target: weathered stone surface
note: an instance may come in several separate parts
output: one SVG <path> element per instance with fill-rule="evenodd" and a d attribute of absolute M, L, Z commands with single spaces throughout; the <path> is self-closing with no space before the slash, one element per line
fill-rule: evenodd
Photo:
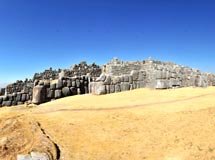
<path fill-rule="evenodd" d="M 54 90 L 50 89 L 48 89 L 47 92 L 47 98 L 50 99 L 54 98 L 54 92 L 55 94 Z"/>
<path fill-rule="evenodd" d="M 2 105 L 5 106 L 11 106 L 12 105 L 12 101 L 3 101 Z"/>
<path fill-rule="evenodd" d="M 77 88 L 77 94 L 80 95 L 81 93 L 81 92 L 80 88 Z"/>
<path fill-rule="evenodd" d="M 96 82 L 104 82 L 106 80 L 106 76 L 103 74 L 101 74 L 100 77 L 99 76 L 96 80 Z"/>
<path fill-rule="evenodd" d="M 14 106 L 18 104 L 17 103 L 16 101 L 12 101 L 12 104 L 10 105 Z"/>
<path fill-rule="evenodd" d="M 17 102 L 17 105 L 21 105 L 25 103 L 22 102 Z"/>
<path fill-rule="evenodd" d="M 31 152 L 30 156 L 29 154 L 27 155 L 17 155 L 17 160 L 49 160 L 49 156 L 45 153 L 35 152 Z"/>
<path fill-rule="evenodd" d="M 22 94 L 21 93 L 17 93 L 16 99 L 17 103 L 19 101 L 21 101 Z"/>
<path fill-rule="evenodd" d="M 35 152 L 31 152 L 31 154 L 32 160 L 49 160 L 49 158 L 47 154 L 45 153 Z"/>
<path fill-rule="evenodd" d="M 115 93 L 115 85 L 110 85 L 110 93 Z"/>
<path fill-rule="evenodd" d="M 32 160 L 32 157 L 29 155 L 17 155 L 17 160 Z M 40 159 L 39 158 L 39 160 L 40 160 Z"/>
<path fill-rule="evenodd" d="M 39 84 L 39 80 L 35 80 L 34 82 L 34 86 L 38 85 Z"/>
<path fill-rule="evenodd" d="M 76 87 L 76 81 L 74 80 L 72 80 L 72 87 Z"/>
<path fill-rule="evenodd" d="M 67 87 L 71 87 L 72 85 L 72 80 L 68 79 L 67 82 Z"/>
<path fill-rule="evenodd" d="M 73 95 L 77 95 L 77 88 L 75 87 L 70 87 L 71 94 Z"/>
<path fill-rule="evenodd" d="M 61 98 L 62 96 L 62 91 L 60 90 L 55 90 L 55 98 L 58 99 L 56 98 Z"/>
<path fill-rule="evenodd" d="M 13 95 L 8 95 L 8 99 L 9 101 L 13 101 L 14 98 Z"/>
<path fill-rule="evenodd" d="M 3 99 L 4 98 L 0 97 L 0 105 L 2 103 Z"/>
<path fill-rule="evenodd" d="M 111 77 L 110 76 L 106 76 L 106 78 L 104 82 L 105 85 L 110 85 L 111 83 Z"/>
<path fill-rule="evenodd" d="M 85 94 L 89 93 L 89 91 L 88 86 L 84 86 L 84 88 Z"/>
<path fill-rule="evenodd" d="M 29 94 L 26 94 L 26 99 L 27 101 L 31 99 L 30 98 Z"/>
<path fill-rule="evenodd" d="M 63 87 L 66 87 L 67 85 L 67 80 L 63 80 Z"/>
<path fill-rule="evenodd" d="M 36 104 L 40 104 L 46 101 L 46 90 L 44 86 L 42 86 L 38 85 L 34 87 L 33 90 L 33 98 L 32 103 Z"/>
<path fill-rule="evenodd" d="M 46 88 L 50 88 L 50 81 L 46 81 L 45 80 L 44 85 Z"/>
<path fill-rule="evenodd" d="M 169 85 L 167 80 L 158 80 L 157 79 L 155 88 L 158 89 L 166 89 L 170 86 Z"/>
<path fill-rule="evenodd" d="M 62 90 L 63 97 L 64 95 L 65 97 L 68 96 L 72 95 L 72 93 L 69 88 L 70 87 L 64 87 Z"/>
<path fill-rule="evenodd" d="M 129 82 L 129 77 L 130 76 L 126 75 L 124 77 L 124 82 Z"/>
<path fill-rule="evenodd" d="M 7 96 L 3 96 L 3 101 L 8 101 L 9 99 L 8 94 Z"/>
<path fill-rule="evenodd" d="M 63 79 L 65 76 L 65 72 L 66 71 L 62 70 L 61 71 L 59 74 L 59 79 Z"/>
<path fill-rule="evenodd" d="M 132 70 L 131 72 L 131 76 L 132 76 L 134 81 L 138 80 L 139 72 L 139 71 Z"/>
<path fill-rule="evenodd" d="M 120 85 L 121 91 L 125 91 L 130 90 L 130 86 L 128 82 L 125 82 Z"/>
<path fill-rule="evenodd" d="M 137 82 L 133 81 L 132 88 L 135 89 L 137 88 Z"/>
<path fill-rule="evenodd" d="M 76 79 L 75 84 L 76 82 L 76 87 L 79 88 L 81 84 L 79 79 Z"/>
<path fill-rule="evenodd" d="M 100 95 L 105 94 L 106 94 L 106 87 L 103 82 L 91 82 L 90 85 L 90 89 L 92 94 Z"/>
<path fill-rule="evenodd" d="M 5 88 L 0 88 L 0 96 L 1 96 L 5 95 Z"/>
<path fill-rule="evenodd" d="M 112 77 L 112 83 L 115 84 L 120 84 L 121 82 L 121 78 L 119 76 L 116 76 Z"/>
<path fill-rule="evenodd" d="M 21 99 L 22 102 L 25 102 L 26 100 L 26 94 L 22 94 Z"/>
<path fill-rule="evenodd" d="M 133 82 L 133 76 L 130 75 L 129 78 L 129 83 L 132 84 Z"/>
<path fill-rule="evenodd" d="M 50 85 L 50 89 L 55 90 L 56 88 L 56 83 L 51 83 Z"/>
<path fill-rule="evenodd" d="M 106 90 L 106 94 L 109 94 L 110 92 L 110 85 L 105 85 Z"/>
<path fill-rule="evenodd" d="M 60 79 L 58 79 L 56 83 L 56 89 L 61 89 L 63 86 L 63 81 Z"/>
<path fill-rule="evenodd" d="M 120 84 L 116 84 L 115 87 L 115 92 L 120 92 L 121 91 Z"/>
<path fill-rule="evenodd" d="M 44 81 L 40 80 L 38 84 L 39 85 L 43 86 L 44 85 Z"/>

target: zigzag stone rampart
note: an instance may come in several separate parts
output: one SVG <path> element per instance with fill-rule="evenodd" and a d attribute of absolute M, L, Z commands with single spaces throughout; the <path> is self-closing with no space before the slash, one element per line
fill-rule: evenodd
<path fill-rule="evenodd" d="M 33 80 L 17 81 L 3 89 L 0 89 L 0 106 L 9 106 L 22 104 L 26 103 L 31 104 L 29 103 L 39 104 L 67 96 L 90 93 L 99 95 L 131 90 L 139 88 L 167 89 L 185 87 L 200 87 L 215 86 L 215 75 L 211 73 L 204 73 L 199 71 L 199 70 L 186 67 L 170 62 L 163 62 L 150 59 L 133 62 L 126 62 L 120 61 L 116 58 L 101 67 L 94 63 L 89 65 L 84 61 L 79 64 L 74 64 L 71 68 L 54 70 L 51 68 L 40 73 L 35 73 Z"/>

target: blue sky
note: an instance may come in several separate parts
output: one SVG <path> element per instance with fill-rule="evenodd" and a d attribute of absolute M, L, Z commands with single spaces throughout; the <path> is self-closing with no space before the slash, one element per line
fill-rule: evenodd
<path fill-rule="evenodd" d="M 204 71 L 215 72 L 215 67 L 214 63 L 215 57 L 215 1 L 203 0 L 0 0 L 0 84 L 6 82 L 12 82 L 19 79 L 31 78 L 35 72 L 40 72 L 49 67 L 58 68 L 68 68 L 73 64 L 85 60 L 89 63 L 95 62 L 99 64 L 103 64 L 115 57 L 126 61 L 141 60 L 151 57 L 154 59 L 165 61 L 170 61 L 200 69 Z"/>

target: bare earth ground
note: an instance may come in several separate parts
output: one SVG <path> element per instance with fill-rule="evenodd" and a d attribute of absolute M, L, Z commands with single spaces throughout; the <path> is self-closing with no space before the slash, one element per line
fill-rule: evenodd
<path fill-rule="evenodd" d="M 87 95 L 69 97 L 46 103 L 36 107 L 28 108 L 24 106 L 20 106 L 0 109 L 0 159 L 4 160 L 16 159 L 16 154 L 26 153 L 32 151 L 39 151 L 48 153 L 53 159 L 70 160 L 142 160 L 146 159 L 159 160 L 215 160 L 215 87 L 210 87 L 206 89 L 200 88 L 187 88 L 167 90 L 157 90 L 141 89 L 101 96 Z"/>

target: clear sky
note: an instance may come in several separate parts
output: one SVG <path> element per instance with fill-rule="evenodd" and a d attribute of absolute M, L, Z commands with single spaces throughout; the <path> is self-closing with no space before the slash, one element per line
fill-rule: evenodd
<path fill-rule="evenodd" d="M 6 82 L 12 82 L 19 79 L 31 78 L 35 72 L 39 72 L 50 67 L 56 68 L 67 68 L 74 64 L 84 60 L 90 63 L 95 62 L 99 64 L 103 64 L 115 57 L 126 61 L 141 60 L 151 57 L 154 59 L 165 61 L 172 61 L 184 65 L 188 65 L 194 68 L 198 68 L 204 71 L 215 72 L 215 0 L 0 0 L 0 84 Z"/>

